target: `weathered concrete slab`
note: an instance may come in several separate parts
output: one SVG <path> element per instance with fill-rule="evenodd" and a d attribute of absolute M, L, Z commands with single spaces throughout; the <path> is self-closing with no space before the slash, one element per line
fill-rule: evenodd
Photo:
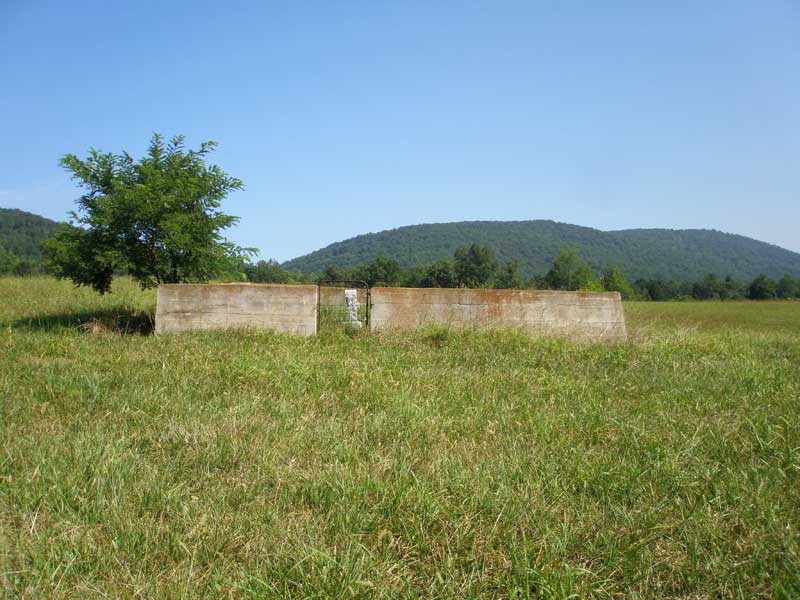
<path fill-rule="evenodd" d="M 167 284 L 159 286 L 157 296 L 156 321 L 156 333 L 165 333 L 204 329 L 234 328 L 238 327 L 264 329 L 299 335 L 310 336 L 316 334 L 317 287 L 310 285 L 234 284 Z"/>
<path fill-rule="evenodd" d="M 372 288 L 371 329 L 378 330 L 397 328 L 414 328 L 427 323 L 441 323 L 457 326 L 519 328 L 536 334 L 560 336 L 583 341 L 623 341 L 628 339 L 621 299 L 618 293 L 571 292 L 528 290 L 492 290 L 433 288 Z"/>

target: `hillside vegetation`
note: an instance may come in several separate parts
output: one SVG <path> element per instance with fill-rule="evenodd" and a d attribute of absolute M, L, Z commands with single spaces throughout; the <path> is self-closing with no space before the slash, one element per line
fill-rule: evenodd
<path fill-rule="evenodd" d="M 581 345 L 508 331 L 452 331 L 436 328 L 398 334 L 296 338 L 249 330 L 165 336 L 146 335 L 155 297 L 121 277 L 106 297 L 47 278 L 0 278 L 0 428 L 0 596 L 12 598 L 74 597 L 533 598 L 800 598 L 800 496 L 800 302 L 625 303 L 631 342 L 617 345 Z"/>
<path fill-rule="evenodd" d="M 4 252 L 17 258 L 37 261 L 41 260 L 40 242 L 49 237 L 56 231 L 59 226 L 58 222 L 21 210 L 0 208 L 0 253 Z"/>
<path fill-rule="evenodd" d="M 735 279 L 750 280 L 762 273 L 776 279 L 784 275 L 800 278 L 800 255 L 773 245 L 742 236 L 707 230 L 638 229 L 606 232 L 586 227 L 541 220 L 512 222 L 482 221 L 417 225 L 357 236 L 284 263 L 283 268 L 310 273 L 321 272 L 330 264 L 343 268 L 361 265 L 381 255 L 397 260 L 404 267 L 450 257 L 457 247 L 477 243 L 494 248 L 500 261 L 518 260 L 521 275 L 528 277 L 545 273 L 562 248 L 573 247 L 598 271 L 610 264 L 619 266 L 629 279 L 696 280 L 711 272 L 721 277 L 729 275 Z"/>

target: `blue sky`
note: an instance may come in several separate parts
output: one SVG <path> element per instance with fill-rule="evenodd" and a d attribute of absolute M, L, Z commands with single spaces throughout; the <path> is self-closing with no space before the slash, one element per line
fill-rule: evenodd
<path fill-rule="evenodd" d="M 34 0 L 0 0 L 0 203 L 63 220 L 79 191 L 57 164 L 64 153 L 85 154 L 89 147 L 141 154 L 152 132 L 185 133 L 191 146 L 210 138 L 221 144 L 212 161 L 245 182 L 245 190 L 230 196 L 224 207 L 243 221 L 228 237 L 243 245 L 260 247 L 264 258 L 288 259 L 353 235 L 417 223 L 485 219 L 500 220 L 551 219 L 606 229 L 641 227 L 710 228 L 747 235 L 800 252 L 800 3 L 795 1 L 587 2 L 304 1 L 298 2 L 38 2 Z"/>

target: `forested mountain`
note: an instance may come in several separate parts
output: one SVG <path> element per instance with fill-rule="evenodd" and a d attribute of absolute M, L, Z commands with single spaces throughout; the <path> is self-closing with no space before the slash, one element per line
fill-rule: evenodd
<path fill-rule="evenodd" d="M 58 223 L 49 219 L 17 209 L 8 209 L 0 208 L 0 253 L 10 254 L 19 259 L 38 261 L 41 257 L 39 243 L 53 234 L 58 227 Z"/>
<path fill-rule="evenodd" d="M 648 278 L 679 280 L 697 280 L 707 273 L 749 280 L 762 273 L 775 278 L 788 274 L 795 278 L 800 277 L 800 254 L 743 236 L 707 230 L 637 229 L 605 232 L 592 228 L 542 220 L 529 221 L 478 221 L 416 225 L 362 235 L 331 245 L 283 264 L 283 268 L 305 272 L 319 272 L 331 264 L 344 268 L 362 264 L 380 255 L 395 259 L 406 267 L 452 256 L 457 247 L 476 243 L 492 247 L 500 260 L 518 260 L 520 273 L 525 276 L 544 274 L 549 268 L 562 247 L 574 247 L 596 271 L 610 264 L 618 265 L 629 279 Z"/>

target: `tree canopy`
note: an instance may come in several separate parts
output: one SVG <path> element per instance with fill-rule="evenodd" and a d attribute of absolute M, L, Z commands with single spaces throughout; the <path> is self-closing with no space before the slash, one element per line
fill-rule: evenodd
<path fill-rule="evenodd" d="M 458 247 L 454 253 L 454 272 L 457 284 L 462 287 L 477 288 L 486 287 L 490 282 L 497 268 L 495 253 L 491 248 L 474 243 L 467 247 Z"/>
<path fill-rule="evenodd" d="M 757 276 L 749 286 L 748 294 L 750 299 L 761 300 L 774 299 L 777 294 L 775 281 L 764 275 Z"/>
<path fill-rule="evenodd" d="M 564 248 L 560 252 L 544 279 L 548 288 L 556 290 L 583 290 L 598 291 L 600 288 L 591 269 L 582 259 L 575 248 Z"/>
<path fill-rule="evenodd" d="M 232 191 L 243 189 L 243 182 L 227 174 L 216 165 L 206 166 L 206 158 L 218 145 L 212 141 L 203 142 L 197 150 L 186 149 L 184 136 L 176 136 L 166 143 L 160 134 L 153 134 L 145 157 L 135 161 L 126 151 L 119 154 L 103 153 L 91 148 L 85 160 L 69 153 L 59 161 L 86 192 L 77 200 L 78 209 L 70 213 L 71 221 L 42 245 L 44 259 L 57 277 L 70 279 L 77 285 L 89 286 L 101 293 L 109 292 L 114 274 L 127 271 L 145 289 L 162 283 L 204 282 L 224 268 L 227 263 L 253 253 L 250 249 L 239 248 L 224 239 L 220 232 L 235 224 L 239 218 L 220 212 L 221 201 Z"/>
<path fill-rule="evenodd" d="M 622 300 L 632 300 L 636 298 L 636 294 L 632 286 L 627 280 L 621 270 L 615 265 L 610 265 L 605 268 L 602 277 L 603 290 L 608 291 L 614 291 L 619 292 Z"/>

